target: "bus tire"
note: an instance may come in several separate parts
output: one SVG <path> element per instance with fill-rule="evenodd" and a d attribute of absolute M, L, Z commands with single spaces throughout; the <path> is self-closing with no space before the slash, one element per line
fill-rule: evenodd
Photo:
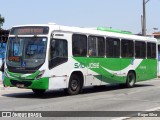
<path fill-rule="evenodd" d="M 41 89 L 32 89 L 32 91 L 36 94 L 45 94 L 43 93 L 47 90 Z"/>
<path fill-rule="evenodd" d="M 67 93 L 70 95 L 74 95 L 78 94 L 81 90 L 81 85 L 79 77 L 77 75 L 73 74 L 73 76 L 72 74 L 69 81 L 68 90 L 67 88 Z"/>
<path fill-rule="evenodd" d="M 134 72 L 130 72 L 127 74 L 126 83 L 126 87 L 130 88 L 133 87 L 134 87 L 136 81 L 136 77 Z"/>

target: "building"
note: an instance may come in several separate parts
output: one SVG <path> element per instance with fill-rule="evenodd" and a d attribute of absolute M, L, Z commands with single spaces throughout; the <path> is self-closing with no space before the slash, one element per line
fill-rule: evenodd
<path fill-rule="evenodd" d="M 0 29 L 0 66 L 1 68 L 2 64 L 4 61 L 6 49 L 6 43 L 8 38 L 9 32 L 9 30 L 6 30 Z M 0 71 L 0 81 L 2 78 L 2 74 Z"/>

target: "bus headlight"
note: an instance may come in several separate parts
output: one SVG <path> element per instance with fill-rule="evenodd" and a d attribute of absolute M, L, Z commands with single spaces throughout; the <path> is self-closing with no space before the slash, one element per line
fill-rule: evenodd
<path fill-rule="evenodd" d="M 46 70 L 42 70 L 37 76 L 36 79 L 40 79 L 43 75 L 45 71 Z"/>

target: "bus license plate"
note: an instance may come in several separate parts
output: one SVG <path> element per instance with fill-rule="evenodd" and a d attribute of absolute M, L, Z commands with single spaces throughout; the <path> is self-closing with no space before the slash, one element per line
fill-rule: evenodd
<path fill-rule="evenodd" d="M 17 84 L 16 86 L 20 88 L 23 88 L 24 86 L 24 84 Z"/>

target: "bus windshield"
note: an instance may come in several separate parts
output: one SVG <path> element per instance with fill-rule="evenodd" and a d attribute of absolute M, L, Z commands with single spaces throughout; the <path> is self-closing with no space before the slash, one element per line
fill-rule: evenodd
<path fill-rule="evenodd" d="M 19 69 L 31 68 L 33 69 L 39 67 L 44 63 L 46 54 L 47 40 L 47 38 L 45 37 L 10 37 L 8 41 L 7 54 L 6 60 L 8 68 L 9 66 L 14 68 L 15 69 Z"/>

